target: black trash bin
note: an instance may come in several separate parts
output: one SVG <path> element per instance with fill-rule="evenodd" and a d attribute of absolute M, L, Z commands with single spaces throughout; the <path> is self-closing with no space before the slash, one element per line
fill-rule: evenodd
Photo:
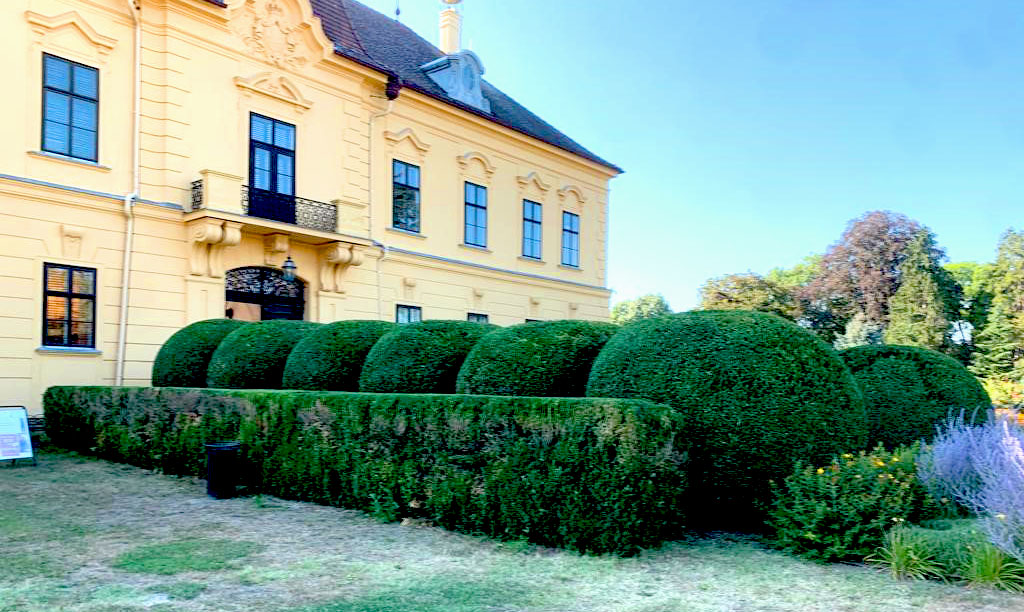
<path fill-rule="evenodd" d="M 240 448 L 240 442 L 223 442 L 206 444 L 207 462 L 207 494 L 217 499 L 227 499 L 235 496 L 238 477 L 238 456 Z"/>

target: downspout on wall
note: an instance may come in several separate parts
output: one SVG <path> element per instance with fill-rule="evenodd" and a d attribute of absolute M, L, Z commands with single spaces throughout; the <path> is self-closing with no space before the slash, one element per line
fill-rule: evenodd
<path fill-rule="evenodd" d="M 141 43 L 142 29 L 140 0 L 127 0 L 134 25 L 132 141 L 132 182 L 130 192 L 124 196 L 123 211 L 126 218 L 125 238 L 123 250 L 121 293 L 120 297 L 117 353 L 115 369 L 115 386 L 123 386 L 126 356 L 127 331 L 134 229 L 134 203 L 139 198 L 140 180 L 140 153 L 139 144 L 141 55 Z"/>
<path fill-rule="evenodd" d="M 373 239 L 373 216 L 374 206 L 372 174 L 374 165 L 374 125 L 376 120 L 384 117 L 393 111 L 394 103 L 400 94 L 401 84 L 397 77 L 391 76 L 388 81 L 385 92 L 388 103 L 384 110 L 371 114 L 368 123 L 368 147 L 370 182 L 368 196 L 368 236 L 374 245 L 379 246 L 381 253 L 376 265 L 377 303 L 378 318 L 383 320 L 381 290 L 382 292 L 381 277 L 381 264 L 388 255 L 388 245 Z"/>

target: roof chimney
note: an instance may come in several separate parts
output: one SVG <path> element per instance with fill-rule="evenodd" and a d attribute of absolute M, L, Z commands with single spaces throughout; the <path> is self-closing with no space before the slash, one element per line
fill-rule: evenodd
<path fill-rule="evenodd" d="M 440 19 L 440 50 L 447 55 L 451 55 L 458 52 L 461 48 L 461 16 L 455 7 L 463 0 L 443 0 L 443 2 L 449 6 L 441 12 Z"/>

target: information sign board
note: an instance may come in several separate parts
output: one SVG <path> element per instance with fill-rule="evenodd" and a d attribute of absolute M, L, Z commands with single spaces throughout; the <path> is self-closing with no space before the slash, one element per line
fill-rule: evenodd
<path fill-rule="evenodd" d="M 0 406 L 0 461 L 33 458 L 33 449 L 28 424 L 28 417 L 26 408 L 22 406 Z"/>

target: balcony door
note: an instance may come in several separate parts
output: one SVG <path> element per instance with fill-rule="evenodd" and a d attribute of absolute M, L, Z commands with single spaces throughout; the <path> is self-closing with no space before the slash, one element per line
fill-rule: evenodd
<path fill-rule="evenodd" d="M 250 169 L 248 215 L 294 224 L 296 220 L 295 205 L 295 126 L 290 124 L 256 114 L 251 114 L 250 131 Z"/>

